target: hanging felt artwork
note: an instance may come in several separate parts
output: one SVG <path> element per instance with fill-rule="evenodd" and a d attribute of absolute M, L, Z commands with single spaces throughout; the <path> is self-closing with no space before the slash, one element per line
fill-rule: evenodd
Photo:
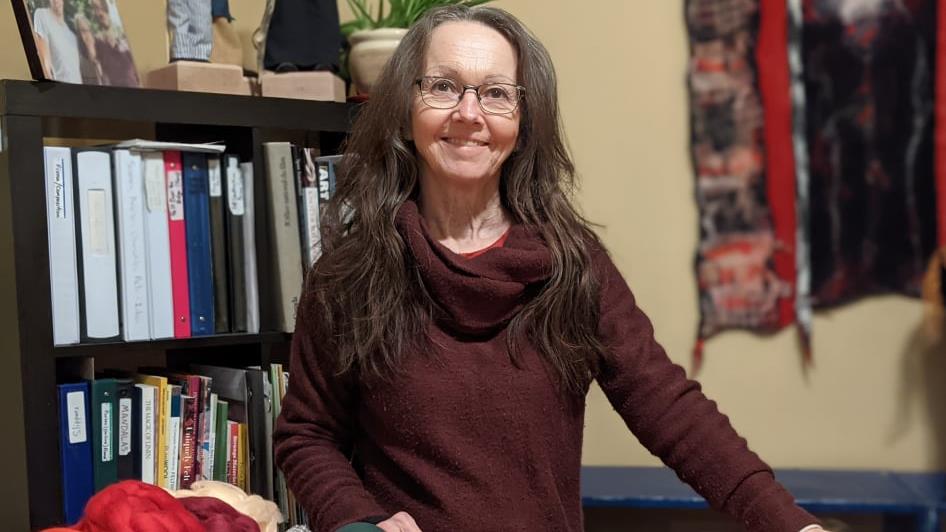
<path fill-rule="evenodd" d="M 700 211 L 700 243 L 696 258 L 701 318 L 694 361 L 699 365 L 703 339 L 730 327 L 772 332 L 794 322 L 794 294 L 795 270 L 793 245 L 795 225 L 794 177 L 791 130 L 791 106 L 787 87 L 789 74 L 785 49 L 785 11 L 781 11 L 781 20 L 768 19 L 755 0 L 689 0 L 686 11 L 692 53 L 689 72 L 691 107 L 692 158 L 696 175 L 696 195 Z M 760 76 L 777 84 L 782 91 L 771 91 L 772 97 L 761 97 Z M 780 147 L 776 157 L 766 159 L 765 146 L 770 143 Z M 763 121 L 763 108 L 781 120 Z M 760 21 L 773 33 L 759 34 Z"/>
<path fill-rule="evenodd" d="M 722 330 L 736 328 L 768 333 L 796 323 L 806 361 L 810 360 L 811 307 L 828 307 L 875 293 L 919 294 L 925 271 L 946 271 L 946 156 L 941 155 L 934 179 L 934 102 L 938 102 L 940 152 L 946 153 L 946 66 L 941 67 L 937 86 L 935 62 L 946 65 L 945 54 L 937 55 L 937 28 L 942 51 L 946 49 L 946 33 L 935 21 L 946 16 L 937 6 L 946 0 L 688 0 L 686 14 L 692 52 L 689 71 L 693 157 L 700 219 L 700 241 L 696 262 L 701 316 L 695 361 L 698 368 L 703 340 Z"/>
<path fill-rule="evenodd" d="M 872 293 L 891 292 L 918 295 L 925 266 L 936 245 L 936 206 L 933 173 L 933 107 L 936 30 L 935 0 L 804 0 L 803 50 L 806 100 L 805 115 L 809 157 L 811 209 L 810 216 L 812 295 L 815 306 L 830 306 Z"/>

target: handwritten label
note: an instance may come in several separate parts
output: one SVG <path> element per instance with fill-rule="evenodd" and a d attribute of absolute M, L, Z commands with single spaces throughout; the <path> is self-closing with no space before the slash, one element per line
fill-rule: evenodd
<path fill-rule="evenodd" d="M 208 159 L 208 170 L 209 192 L 210 197 L 222 197 L 222 188 L 221 179 L 222 177 L 219 159 L 213 158 Z"/>
<path fill-rule="evenodd" d="M 107 195 L 105 189 L 91 189 L 87 191 L 87 201 L 89 209 L 89 236 L 90 250 L 91 254 L 102 256 L 107 255 L 109 250 L 108 241 L 107 218 L 110 206 L 107 200 Z"/>
<path fill-rule="evenodd" d="M 68 431 L 69 443 L 72 444 L 82 443 L 87 442 L 85 402 L 85 393 L 80 391 L 66 393 Z"/>
<path fill-rule="evenodd" d="M 242 173 L 238 166 L 231 166 L 227 168 L 227 196 L 230 213 L 235 216 L 240 216 L 244 215 L 244 206 L 245 202 L 244 197 L 244 186 Z"/>
<path fill-rule="evenodd" d="M 167 172 L 167 199 L 169 218 L 172 221 L 180 221 L 184 220 L 183 190 L 182 173 L 180 170 L 172 170 Z"/>
<path fill-rule="evenodd" d="M 55 161 L 53 171 L 53 184 L 54 206 L 56 219 L 67 220 L 67 208 L 65 198 L 65 160 L 58 157 Z"/>
<path fill-rule="evenodd" d="M 146 158 L 144 168 L 144 172 L 146 203 L 147 210 L 150 212 L 164 212 L 166 203 L 166 191 L 164 179 L 164 173 L 163 160 L 157 160 L 153 163 Z"/>
<path fill-rule="evenodd" d="M 109 462 L 113 460 L 112 435 L 112 407 L 111 403 L 105 402 L 101 404 L 101 462 Z"/>

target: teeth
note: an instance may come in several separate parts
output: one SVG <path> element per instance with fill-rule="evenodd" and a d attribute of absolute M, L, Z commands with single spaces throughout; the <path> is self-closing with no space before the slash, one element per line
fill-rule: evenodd
<path fill-rule="evenodd" d="M 466 140 L 449 138 L 446 139 L 448 143 L 459 146 L 485 146 L 486 143 L 473 140 Z"/>

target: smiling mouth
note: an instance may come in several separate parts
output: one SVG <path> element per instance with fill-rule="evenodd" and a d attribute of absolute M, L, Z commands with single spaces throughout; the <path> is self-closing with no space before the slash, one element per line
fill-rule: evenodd
<path fill-rule="evenodd" d="M 449 144 L 456 146 L 465 147 L 480 147 L 487 146 L 488 143 L 480 141 L 468 139 L 448 138 L 441 139 Z"/>

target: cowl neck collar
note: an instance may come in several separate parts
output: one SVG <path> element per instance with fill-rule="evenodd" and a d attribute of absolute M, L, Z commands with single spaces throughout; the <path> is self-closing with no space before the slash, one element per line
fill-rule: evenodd
<path fill-rule="evenodd" d="M 439 309 L 436 319 L 441 325 L 458 333 L 470 335 L 485 335 L 494 333 L 506 325 L 537 292 L 538 288 L 551 276 L 551 255 L 539 233 L 533 228 L 518 224 L 512 226 L 505 244 L 474 258 L 467 258 L 453 252 L 432 238 L 415 202 L 407 200 L 396 215 L 396 227 L 410 250 L 427 290 Z"/>

